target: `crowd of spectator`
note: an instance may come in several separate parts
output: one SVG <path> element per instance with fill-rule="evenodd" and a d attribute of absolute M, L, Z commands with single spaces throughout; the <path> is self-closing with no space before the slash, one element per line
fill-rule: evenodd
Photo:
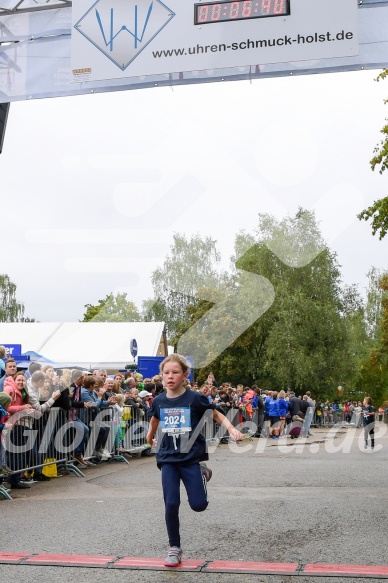
<path fill-rule="evenodd" d="M 222 383 L 219 387 L 211 372 L 206 382 L 199 388 L 195 382 L 192 389 L 198 390 L 213 403 L 226 415 L 231 411 L 237 410 L 238 422 L 251 421 L 255 430 L 254 437 L 268 437 L 272 439 L 278 439 L 288 435 L 292 438 L 296 438 L 300 436 L 309 437 L 311 424 L 314 416 L 315 404 L 309 392 L 302 396 L 297 396 L 291 391 L 263 391 L 256 385 L 249 387 L 239 384 L 233 388 L 230 383 Z"/>
<path fill-rule="evenodd" d="M 145 379 L 136 372 L 118 373 L 109 377 L 106 370 L 101 369 L 88 372 L 76 369 L 55 370 L 50 364 L 43 366 L 37 362 L 32 362 L 26 372 L 18 371 L 16 363 L 11 357 L 4 362 L 0 359 L 0 419 L 0 482 L 7 480 L 12 489 L 27 488 L 36 481 L 45 481 L 51 479 L 41 470 L 44 465 L 43 455 L 39 453 L 36 443 L 23 458 L 20 453 L 6 450 L 4 443 L 7 434 L 11 433 L 10 442 L 18 447 L 28 442 L 28 434 L 35 430 L 42 417 L 54 408 L 62 412 L 62 423 L 66 422 L 71 444 L 71 429 L 80 436 L 69 456 L 74 462 L 85 468 L 110 459 L 113 451 L 123 454 L 129 453 L 124 444 L 125 432 L 129 426 L 138 422 L 147 421 L 152 413 L 152 399 L 164 390 L 160 375 Z M 315 401 L 308 390 L 304 395 L 297 395 L 292 391 L 275 391 L 261 390 L 256 384 L 249 387 L 239 384 L 235 388 L 228 381 L 219 385 L 211 372 L 204 384 L 186 382 L 187 388 L 201 393 L 223 413 L 233 419 L 234 424 L 251 422 L 255 437 L 264 437 L 272 439 L 311 437 L 310 428 L 345 422 L 362 425 L 362 402 L 351 402 L 336 403 Z M 29 465 L 35 468 L 33 474 L 21 471 Z M 111 423 L 107 423 L 103 415 L 109 409 Z M 384 415 L 384 409 L 379 409 L 375 416 Z M 92 425 L 94 429 L 94 440 L 91 440 Z"/>
<path fill-rule="evenodd" d="M 27 371 L 18 371 L 16 363 L 12 358 L 7 358 L 0 381 L 0 483 L 6 480 L 12 489 L 20 489 L 29 488 L 32 483 L 51 479 L 41 470 L 44 465 L 44 455 L 38 451 L 37 441 L 32 435 L 39 427 L 44 430 L 43 421 L 44 415 L 57 408 L 61 413 L 60 422 L 66 425 L 68 443 L 75 443 L 75 447 L 69 456 L 74 462 L 85 468 L 110 459 L 113 451 L 123 454 L 129 454 L 123 445 L 125 428 L 139 421 L 146 420 L 149 415 L 152 398 L 164 389 L 159 376 L 152 379 L 143 379 L 141 375 L 129 372 L 110 377 L 104 369 L 96 370 L 91 373 L 76 369 L 55 370 L 51 365 L 42 366 L 36 362 L 31 363 Z M 34 468 L 33 474 L 27 471 L 18 471 L 30 467 Z M 6 436 L 12 447 L 5 447 Z M 94 430 L 94 439 L 91 440 L 92 426 Z M 73 439 L 76 434 L 82 437 L 77 440 Z M 103 416 L 108 410 L 110 415 Z"/>
<path fill-rule="evenodd" d="M 218 384 L 211 372 L 205 383 L 199 387 L 197 383 L 193 384 L 192 388 L 201 392 L 225 414 L 232 410 L 238 409 L 240 422 L 247 421 L 253 421 L 256 428 L 256 437 L 268 437 L 272 439 L 279 439 L 289 435 L 292 439 L 301 436 L 307 438 L 311 436 L 310 429 L 312 425 L 317 428 L 342 424 L 353 425 L 357 427 L 363 426 L 363 412 L 364 404 L 359 401 L 322 401 L 313 399 L 310 390 L 304 394 L 296 395 L 294 391 L 279 391 L 261 390 L 256 384 L 249 388 L 239 383 L 235 388 L 229 383 Z M 384 421 L 384 416 L 388 416 L 388 408 L 379 407 L 376 413 L 376 420 Z"/>

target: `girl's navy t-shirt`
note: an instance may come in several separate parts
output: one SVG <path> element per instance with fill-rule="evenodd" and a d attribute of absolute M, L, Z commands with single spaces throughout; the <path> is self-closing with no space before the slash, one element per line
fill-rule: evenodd
<path fill-rule="evenodd" d="M 154 399 L 150 415 L 159 420 L 159 429 L 161 433 L 158 441 L 156 457 L 158 468 L 164 463 L 179 463 L 183 464 L 200 462 L 208 459 L 205 439 L 201 432 L 206 416 L 211 417 L 215 405 L 209 403 L 207 398 L 201 394 L 187 389 L 183 394 L 175 398 L 168 398 L 164 392 Z"/>

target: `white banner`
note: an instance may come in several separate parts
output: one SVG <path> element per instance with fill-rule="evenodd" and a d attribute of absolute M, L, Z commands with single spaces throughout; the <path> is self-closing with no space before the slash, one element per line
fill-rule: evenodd
<path fill-rule="evenodd" d="M 72 7 L 72 32 L 71 65 L 74 83 L 192 71 L 227 68 L 356 56 L 358 52 L 358 39 L 357 0 L 243 0 L 200 3 L 186 0 L 86 0 L 77 0 Z"/>

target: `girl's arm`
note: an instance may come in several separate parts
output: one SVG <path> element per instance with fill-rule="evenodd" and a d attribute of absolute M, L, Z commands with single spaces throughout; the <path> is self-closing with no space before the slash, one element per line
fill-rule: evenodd
<path fill-rule="evenodd" d="M 12 415 L 21 411 L 28 410 L 32 410 L 32 408 L 30 405 L 26 404 L 22 405 L 10 405 L 8 408 L 8 412 L 11 416 Z"/>
<path fill-rule="evenodd" d="M 216 422 L 217 423 L 224 426 L 227 430 L 230 436 L 236 441 L 242 440 L 243 436 L 241 432 L 236 429 L 227 418 L 227 417 L 217 410 L 213 410 L 213 418 Z"/>
<path fill-rule="evenodd" d="M 157 431 L 159 423 L 159 421 L 156 417 L 152 416 L 150 420 L 148 432 L 146 438 L 147 443 L 152 446 L 153 444 L 154 446 L 154 437 Z"/>

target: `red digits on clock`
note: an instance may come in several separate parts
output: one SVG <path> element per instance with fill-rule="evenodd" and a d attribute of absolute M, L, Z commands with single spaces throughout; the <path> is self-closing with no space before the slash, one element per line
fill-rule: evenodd
<path fill-rule="evenodd" d="M 262 0 L 261 3 L 261 13 L 264 14 L 270 14 L 271 8 L 271 1 L 273 0 Z"/>
<path fill-rule="evenodd" d="M 203 6 L 199 6 L 198 17 L 198 22 L 206 22 L 208 19 L 209 6 L 205 5 Z"/>
<path fill-rule="evenodd" d="M 274 0 L 274 13 L 277 14 L 283 14 L 284 12 L 284 10 L 285 0 Z"/>
<path fill-rule="evenodd" d="M 221 4 L 214 4 L 212 10 L 211 16 L 211 20 L 214 21 L 219 20 L 221 15 Z"/>
<path fill-rule="evenodd" d="M 237 18 L 239 13 L 239 7 L 240 3 L 236 1 L 237 2 L 232 2 L 230 8 L 229 18 Z"/>
<path fill-rule="evenodd" d="M 247 18 L 251 15 L 252 7 L 252 0 L 245 0 L 243 4 L 242 16 L 245 18 Z"/>

